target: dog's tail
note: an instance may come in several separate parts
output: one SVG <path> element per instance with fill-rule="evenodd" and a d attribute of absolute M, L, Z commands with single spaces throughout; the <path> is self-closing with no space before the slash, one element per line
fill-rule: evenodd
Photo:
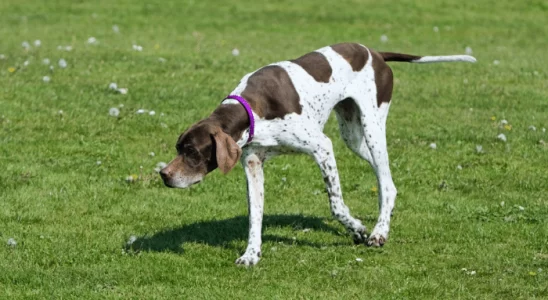
<path fill-rule="evenodd" d="M 451 62 L 456 62 L 458 61 L 474 63 L 477 61 L 474 57 L 467 55 L 460 55 L 438 56 L 418 56 L 405 54 L 386 52 L 378 52 L 383 57 L 384 61 L 396 61 L 400 62 L 421 63 Z"/>

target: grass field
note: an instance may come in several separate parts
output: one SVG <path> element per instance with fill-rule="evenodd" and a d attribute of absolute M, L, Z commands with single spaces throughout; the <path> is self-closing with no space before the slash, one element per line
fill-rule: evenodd
<path fill-rule="evenodd" d="M 426 1 L 264 1 L 53 1 L 3 0 L 0 9 L 0 299 L 92 299 L 115 298 L 168 299 L 474 299 L 548 299 L 548 132 L 548 82 L 546 46 L 548 6 L 545 1 Z M 293 58 L 323 46 L 345 41 L 359 42 L 379 50 L 425 55 L 462 54 L 469 46 L 479 63 L 417 65 L 391 63 L 396 81 L 387 134 L 393 175 L 399 192 L 389 241 L 382 249 L 355 246 L 339 224 L 331 218 L 321 175 L 311 158 L 300 156 L 277 157 L 267 164 L 263 258 L 257 267 L 237 268 L 233 262 L 245 251 L 248 224 L 244 174 L 240 165 L 225 177 L 216 170 L 202 183 L 185 191 L 165 188 L 154 170 L 157 163 L 172 159 L 178 134 L 200 118 L 206 117 L 245 74 L 271 62 Z M 352 212 L 371 229 L 377 217 L 376 180 L 370 167 L 344 147 L 333 115 L 325 130 L 333 138 L 345 199 Z M 129 93 L 119 94 L 107 87 L 113 81 Z M 138 109 L 155 110 L 155 115 L 135 113 Z M 120 108 L 117 118 L 108 114 L 111 107 Z M 59 59 L 66 60 L 66 68 L 59 67 Z M 503 132 L 506 142 L 496 137 Z"/>

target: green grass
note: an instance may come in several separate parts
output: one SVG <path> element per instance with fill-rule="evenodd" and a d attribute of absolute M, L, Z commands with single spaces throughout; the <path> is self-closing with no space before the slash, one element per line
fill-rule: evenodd
<path fill-rule="evenodd" d="M 548 6 L 545 1 L 381 1 L 184 1 L 53 1 L 5 0 L 0 3 L 0 75 L 0 297 L 39 299 L 165 298 L 318 299 L 517 299 L 548 298 L 548 132 L 548 82 L 546 46 Z M 393 175 L 399 193 L 389 241 L 381 250 L 354 245 L 341 226 L 331 218 L 322 179 L 311 158 L 303 156 L 277 157 L 266 165 L 266 197 L 263 259 L 256 268 L 237 268 L 233 261 L 244 251 L 247 237 L 247 210 L 244 175 L 240 165 L 226 177 L 215 171 L 201 184 L 184 191 L 165 188 L 153 170 L 158 162 L 172 159 L 177 135 L 200 118 L 207 116 L 243 75 L 268 63 L 293 58 L 322 46 L 345 41 L 358 41 L 375 49 L 423 55 L 460 54 L 470 45 L 479 63 L 420 65 L 392 63 L 396 81 L 387 134 Z M 334 142 L 345 199 L 352 212 L 372 228 L 377 215 L 376 180 L 370 167 L 351 153 L 339 138 L 336 121 L 332 117 L 325 129 Z M 115 94 L 106 88 L 111 81 L 129 89 L 128 95 Z M 40 39 L 42 46 L 25 51 L 20 43 Z M 123 104 L 119 118 L 109 116 L 109 108 Z M 135 114 L 139 108 L 156 110 L 155 116 Z M 502 119 L 509 120 L 511 131 L 497 126 Z M 53 73 L 41 61 L 48 57 L 55 67 Z M 69 63 L 65 70 L 56 65 L 61 57 Z M 134 173 L 140 177 L 130 184 L 124 178 Z M 138 238 L 131 248 L 124 246 L 131 236 Z M 100 42 L 96 45 L 85 44 L 91 35 Z M 74 47 L 70 52 L 57 50 L 58 45 Z M 143 52 L 132 51 L 132 43 L 143 46 Z M 496 138 L 500 132 L 508 137 L 506 144 Z M 6 244 L 11 237 L 18 243 L 14 248 Z M 239 48 L 241 55 L 232 57 L 231 49 Z M 390 39 L 384 44 L 379 40 L 383 33 Z M 483 153 L 476 153 L 476 145 L 483 145 Z M 121 29 L 118 35 L 111 28 L 116 24 Z"/>

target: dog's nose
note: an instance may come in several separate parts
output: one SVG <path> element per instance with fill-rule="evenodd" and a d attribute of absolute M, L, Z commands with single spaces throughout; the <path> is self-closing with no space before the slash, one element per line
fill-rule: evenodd
<path fill-rule="evenodd" d="M 164 168 L 159 171 L 159 173 L 160 175 L 164 181 L 168 179 L 169 177 L 169 173 L 167 169 L 168 168 Z"/>
<path fill-rule="evenodd" d="M 170 172 L 166 169 L 168 168 L 164 168 L 159 171 L 159 175 L 160 175 L 163 181 L 166 186 L 172 188 L 170 177 Z"/>

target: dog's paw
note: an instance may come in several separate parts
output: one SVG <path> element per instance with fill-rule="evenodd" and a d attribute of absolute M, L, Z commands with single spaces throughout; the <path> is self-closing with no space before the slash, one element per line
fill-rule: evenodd
<path fill-rule="evenodd" d="M 366 242 L 367 238 L 366 228 L 367 227 L 363 226 L 359 228 L 359 229 L 351 231 L 352 237 L 355 244 L 361 244 Z"/>
<path fill-rule="evenodd" d="M 235 263 L 240 266 L 244 266 L 249 267 L 247 266 L 252 266 L 258 263 L 260 259 L 260 252 L 257 254 L 248 254 L 246 253 L 236 260 Z"/>
<path fill-rule="evenodd" d="M 367 246 L 380 247 L 382 247 L 385 243 L 387 239 L 386 237 L 380 234 L 376 233 L 375 234 L 371 234 L 371 235 L 367 241 Z"/>

